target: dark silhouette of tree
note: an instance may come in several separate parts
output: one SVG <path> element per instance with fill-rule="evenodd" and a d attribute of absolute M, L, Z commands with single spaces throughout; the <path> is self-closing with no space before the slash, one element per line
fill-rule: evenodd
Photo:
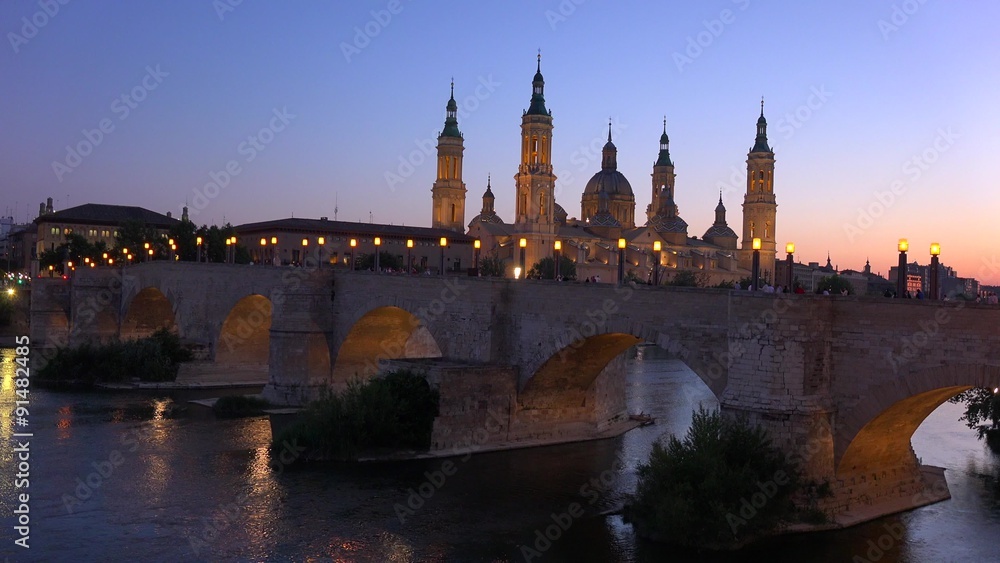
<path fill-rule="evenodd" d="M 528 278 L 543 279 L 555 279 L 555 261 L 553 257 L 547 257 L 541 259 L 532 266 L 527 275 Z M 560 258 L 560 275 L 565 280 L 572 280 L 576 278 L 576 264 L 569 258 L 563 255 Z"/>

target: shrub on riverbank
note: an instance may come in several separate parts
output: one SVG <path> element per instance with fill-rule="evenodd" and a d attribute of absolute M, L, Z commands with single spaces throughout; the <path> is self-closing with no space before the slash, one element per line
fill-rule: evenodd
<path fill-rule="evenodd" d="M 430 445 L 433 422 L 438 414 L 438 392 L 431 389 L 423 377 L 402 370 L 362 383 L 351 383 L 345 391 L 313 402 L 303 411 L 298 420 L 274 437 L 272 447 L 279 451 L 286 442 L 306 448 L 306 454 L 301 459 L 320 459 L 353 460 L 363 451 L 379 448 L 426 450 Z"/>
<path fill-rule="evenodd" d="M 966 411 L 959 420 L 965 421 L 968 428 L 976 430 L 979 440 L 984 439 L 993 452 L 1000 453 L 1000 395 L 991 389 L 985 388 L 974 388 L 963 392 L 950 399 L 949 402 L 956 403 L 965 403 Z"/>
<path fill-rule="evenodd" d="M 101 345 L 85 344 L 75 348 L 60 348 L 34 376 L 40 380 L 55 383 L 59 382 L 77 385 L 88 385 L 128 381 L 134 378 L 147 382 L 173 381 L 176 377 L 180 362 L 191 360 L 191 353 L 182 347 L 178 336 L 162 328 L 149 337 L 135 340 L 117 341 Z"/>
<path fill-rule="evenodd" d="M 236 395 L 220 397 L 212 406 L 212 411 L 217 417 L 224 418 L 237 418 L 257 416 L 263 415 L 265 409 L 272 408 L 271 404 L 261 397 L 253 396 Z"/>
<path fill-rule="evenodd" d="M 639 480 L 634 500 L 626 509 L 626 515 L 640 537 L 695 548 L 724 549 L 738 547 L 749 540 L 772 531 L 780 522 L 793 519 L 795 511 L 791 498 L 798 485 L 797 470 L 773 444 L 763 429 L 751 425 L 746 421 L 699 409 L 693 416 L 692 426 L 682 440 L 672 437 L 666 446 L 655 443 L 648 462 L 638 467 Z"/>

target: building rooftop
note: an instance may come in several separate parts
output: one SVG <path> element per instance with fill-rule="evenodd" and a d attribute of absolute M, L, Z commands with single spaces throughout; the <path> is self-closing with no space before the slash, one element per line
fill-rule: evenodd
<path fill-rule="evenodd" d="M 90 203 L 43 215 L 35 219 L 35 224 L 56 222 L 113 225 L 119 225 L 126 222 L 135 221 L 158 227 L 167 228 L 179 222 L 179 220 L 141 207 Z"/>
<path fill-rule="evenodd" d="M 339 221 L 333 221 L 326 219 L 286 218 L 261 222 L 243 224 L 235 227 L 236 231 L 242 233 L 252 232 L 287 231 L 335 233 L 406 238 L 404 237 L 436 239 L 447 237 L 449 241 L 462 242 L 471 242 L 475 238 L 447 229 L 411 226 Z"/>

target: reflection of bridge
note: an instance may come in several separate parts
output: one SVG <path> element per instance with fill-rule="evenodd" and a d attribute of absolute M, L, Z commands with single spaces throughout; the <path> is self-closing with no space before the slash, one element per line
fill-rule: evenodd
<path fill-rule="evenodd" d="M 129 267 L 122 279 L 112 270 L 79 270 L 73 282 L 36 280 L 32 305 L 32 334 L 36 346 L 141 335 L 166 325 L 188 341 L 204 345 L 206 357 L 223 369 L 255 367 L 270 374 L 265 393 L 272 401 L 297 404 L 326 386 L 341 387 L 352 377 L 366 378 L 377 372 L 379 360 L 394 358 L 444 358 L 480 368 L 480 376 L 450 378 L 456 402 L 449 415 L 467 430 L 481 426 L 486 409 L 504 424 L 503 440 L 564 441 L 609 431 L 624 419 L 623 351 L 642 340 L 658 344 L 682 359 L 719 398 L 724 412 L 742 413 L 769 428 L 777 443 L 799 458 L 810 480 L 830 482 L 836 493 L 827 506 L 834 512 L 887 500 L 920 505 L 932 497 L 919 496 L 928 485 L 910 446 L 910 437 L 924 418 L 946 399 L 969 387 L 1000 387 L 1000 308 L 906 300 L 870 300 L 836 297 L 771 295 L 723 291 L 473 279 L 387 276 L 343 271 L 159 262 Z"/>

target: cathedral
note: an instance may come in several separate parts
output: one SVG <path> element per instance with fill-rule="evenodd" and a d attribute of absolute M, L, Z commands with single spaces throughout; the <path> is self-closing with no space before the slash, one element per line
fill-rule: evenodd
<path fill-rule="evenodd" d="M 675 202 L 675 176 L 665 121 L 651 175 L 651 203 L 647 206 L 645 224 L 638 226 L 635 219 L 635 198 L 632 185 L 617 166 L 617 152 L 610 123 L 607 143 L 603 146 L 601 167 L 587 183 L 581 198 L 580 219 L 570 218 L 564 208 L 555 201 L 555 181 L 552 160 L 553 118 L 546 106 L 539 54 L 529 107 L 522 114 L 520 162 L 514 180 L 515 215 L 508 224 L 496 213 L 492 179 L 488 177 L 480 212 L 465 226 L 465 201 L 467 189 L 462 178 L 464 139 L 458 127 L 454 88 L 446 107 L 445 126 L 437 140 L 437 177 L 432 188 L 433 226 L 467 234 L 480 240 L 482 256 L 495 253 L 506 262 L 508 276 L 512 278 L 523 260 L 525 269 L 558 251 L 575 262 L 578 279 L 598 277 L 602 282 L 615 283 L 618 269 L 619 240 L 626 240 L 624 270 L 643 280 L 653 280 L 654 267 L 659 263 L 658 278 L 662 284 L 681 271 L 693 272 L 701 285 L 714 285 L 724 281 L 737 281 L 750 275 L 754 238 L 760 238 L 760 271 L 763 279 L 773 279 L 776 250 L 775 239 L 776 204 L 773 189 L 774 153 L 768 145 L 762 101 L 755 141 L 747 156 L 747 184 L 743 204 L 742 244 L 736 232 L 728 225 L 721 192 L 715 210 L 715 220 L 701 238 L 688 235 L 688 223 L 682 218 Z"/>

